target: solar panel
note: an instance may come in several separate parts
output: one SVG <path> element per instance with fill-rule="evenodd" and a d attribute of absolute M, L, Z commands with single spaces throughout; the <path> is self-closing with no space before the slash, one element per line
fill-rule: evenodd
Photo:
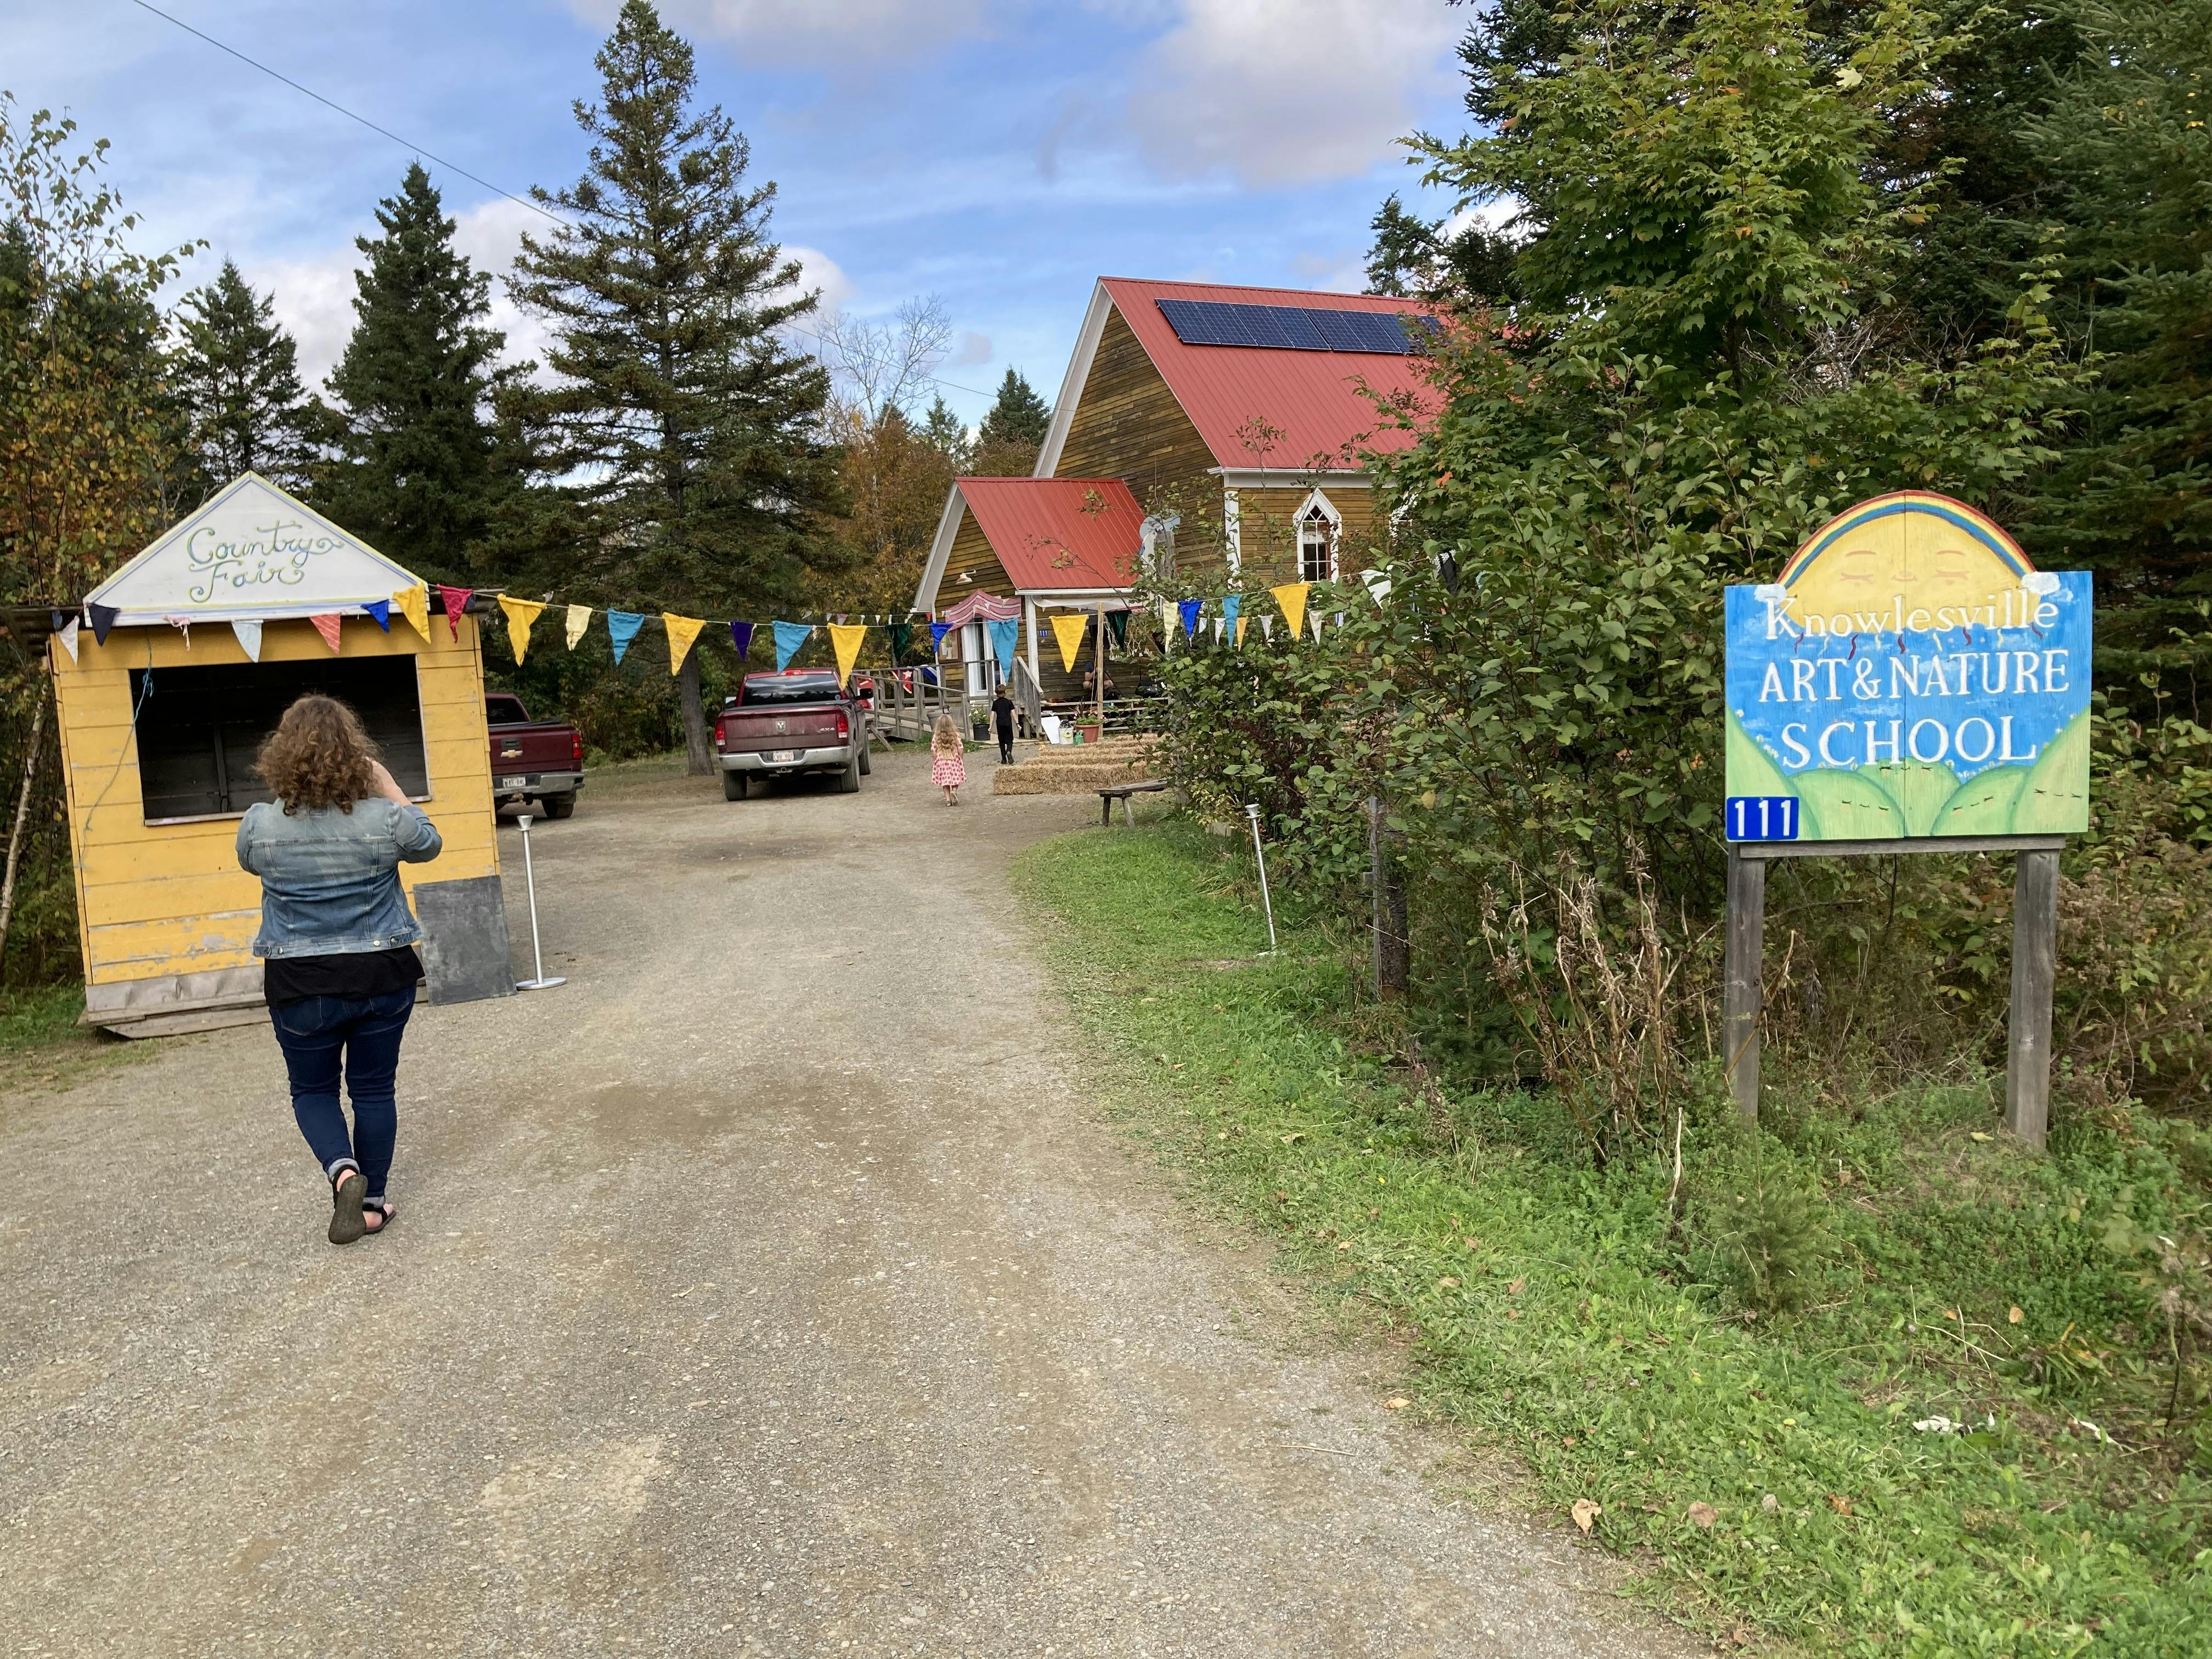
<path fill-rule="evenodd" d="M 1161 298 L 1156 302 L 1182 343 L 1406 356 L 1425 349 L 1425 338 L 1442 332 L 1434 316 Z"/>

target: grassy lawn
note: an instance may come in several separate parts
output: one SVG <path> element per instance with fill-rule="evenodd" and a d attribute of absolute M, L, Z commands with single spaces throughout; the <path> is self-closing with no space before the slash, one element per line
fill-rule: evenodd
<path fill-rule="evenodd" d="M 2212 1655 L 2212 1555 L 2203 1451 L 2137 1440 L 2166 1398 L 2140 1279 L 2104 1239 L 2114 1208 L 2154 1213 L 2179 1179 L 2160 1127 L 2133 1121 L 2061 1134 L 2046 1158 L 2008 1145 L 1986 1085 L 1930 1087 L 1841 1113 L 1788 1115 L 1751 1142 L 1715 1103 L 1691 1115 L 1683 1154 L 1711 1227 L 1673 1228 L 1666 1156 L 1599 1171 L 1564 1152 L 1549 1103 L 1529 1095 L 1455 1092 L 1409 1070 L 1388 1012 L 1363 1004 L 1343 957 L 1277 895 L 1284 952 L 1271 958 L 1249 885 L 1249 854 L 1173 818 L 1137 830 L 1080 832 L 1034 848 L 1018 873 L 1024 892 L 1060 919 L 1048 937 L 1063 991 L 1114 1067 L 1117 1115 L 1218 1203 L 1277 1238 L 1281 1265 L 1329 1295 L 1353 1298 L 1414 1340 L 1422 1409 L 1510 1454 L 1563 1529 L 1577 1502 L 1597 1504 L 1591 1538 L 1638 1560 L 1644 1594 L 1705 1629 L 1763 1628 L 1820 1650 L 1870 1655 Z M 1803 1310 L 1757 1317 L 1730 1293 L 1729 1206 L 1752 1200 L 1784 1217 L 1807 1259 Z"/>
<path fill-rule="evenodd" d="M 127 1042 L 76 1024 L 85 1005 L 81 987 L 70 985 L 28 988 L 0 996 L 0 1096 L 15 1088 L 67 1081 L 90 1067 L 123 1064 L 150 1055 L 160 1045 Z"/>

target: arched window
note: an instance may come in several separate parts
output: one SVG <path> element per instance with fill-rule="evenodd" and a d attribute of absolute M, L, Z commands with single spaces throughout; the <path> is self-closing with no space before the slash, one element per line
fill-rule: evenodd
<path fill-rule="evenodd" d="M 1335 523 L 1317 501 L 1304 513 L 1298 522 L 1299 579 L 1304 581 L 1316 582 L 1333 580 L 1335 574 Z"/>

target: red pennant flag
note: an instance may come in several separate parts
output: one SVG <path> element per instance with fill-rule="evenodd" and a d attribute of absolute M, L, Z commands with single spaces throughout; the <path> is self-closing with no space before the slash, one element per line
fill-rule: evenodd
<path fill-rule="evenodd" d="M 472 588 L 456 587 L 440 584 L 439 590 L 444 611 L 449 623 L 449 630 L 453 640 L 458 641 L 458 622 L 474 591 Z"/>
<path fill-rule="evenodd" d="M 341 617 L 337 613 L 313 615 L 310 619 L 333 653 L 340 653 Z"/>

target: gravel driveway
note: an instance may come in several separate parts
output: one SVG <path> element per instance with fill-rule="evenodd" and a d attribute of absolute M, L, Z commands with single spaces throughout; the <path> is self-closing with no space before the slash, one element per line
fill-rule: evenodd
<path fill-rule="evenodd" d="M 986 753 L 968 805 L 947 811 L 927 787 L 926 756 L 883 759 L 857 798 L 804 785 L 728 805 L 710 780 L 603 778 L 569 821 L 533 831 L 553 991 L 416 1014 L 404 1060 L 393 1233 L 341 1250 L 322 1242 L 328 1201 L 289 1117 L 277 1049 L 264 1027 L 169 1041 L 150 1060 L 0 1097 L 0 1647 L 9 1654 L 1460 1656 L 1682 1655 L 1696 1650 L 1607 1594 L 1604 1572 L 1551 1533 L 1482 1518 L 1421 1477 L 1443 1444 L 1382 1413 L 1391 1358 L 1297 1337 L 1295 1297 L 1271 1281 L 1258 1246 L 1212 1237 L 1100 1127 L 1004 876 L 1020 847 L 1096 817 L 1096 801 L 991 797 Z M 504 831 L 521 961 L 519 845 Z"/>

